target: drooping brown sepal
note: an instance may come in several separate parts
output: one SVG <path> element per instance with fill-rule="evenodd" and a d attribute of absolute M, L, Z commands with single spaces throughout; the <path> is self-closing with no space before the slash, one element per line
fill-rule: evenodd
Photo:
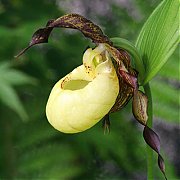
<path fill-rule="evenodd" d="M 105 35 L 103 33 L 100 27 L 95 24 L 89 20 L 78 14 L 67 14 L 55 20 L 49 20 L 45 28 L 41 28 L 36 31 L 33 35 L 28 47 L 24 49 L 16 56 L 14 57 L 18 57 L 21 55 L 27 50 L 35 44 L 46 43 L 48 42 L 48 39 L 54 27 L 55 28 L 61 27 L 63 28 L 67 28 L 76 29 L 80 31 L 84 34 L 85 37 L 89 38 L 95 43 L 106 43 L 110 45 L 112 45 L 112 43 L 109 38 Z"/>
<path fill-rule="evenodd" d="M 95 43 L 106 43 L 112 45 L 112 43 L 109 38 L 105 35 L 104 36 L 103 32 L 100 27 L 93 23 L 93 22 L 78 14 L 67 14 L 57 19 L 50 24 L 49 23 L 49 27 L 55 28 L 53 27 L 60 27 L 76 29 L 80 31 L 84 34 L 85 37 L 89 38 Z"/>
<path fill-rule="evenodd" d="M 37 44 L 43 43 L 47 43 L 48 41 L 49 36 L 53 28 L 45 27 L 47 28 L 42 28 L 37 30 L 33 35 L 28 47 L 27 47 L 21 51 L 18 55 L 15 56 L 15 58 L 18 58 L 20 56 L 26 51 L 33 46 Z"/>

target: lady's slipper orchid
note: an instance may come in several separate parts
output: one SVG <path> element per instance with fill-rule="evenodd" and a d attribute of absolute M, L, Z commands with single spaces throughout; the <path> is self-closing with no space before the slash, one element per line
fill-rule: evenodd
<path fill-rule="evenodd" d="M 67 14 L 55 20 L 49 20 L 45 28 L 38 29 L 33 35 L 32 39 L 28 47 L 21 51 L 16 57 L 18 57 L 35 44 L 47 43 L 51 32 L 54 28 L 61 27 L 77 29 L 81 31 L 84 35 L 84 36 L 89 38 L 98 46 L 94 49 L 87 49 L 83 57 L 83 64 L 75 69 L 70 73 L 58 81 L 53 88 L 49 97 L 46 108 L 46 112 L 48 120 L 53 127 L 62 132 L 67 133 L 78 133 L 90 128 L 104 117 L 103 123 L 105 130 L 109 130 L 110 123 L 109 118 L 109 114 L 118 111 L 128 103 L 132 97 L 133 105 L 132 111 L 136 120 L 144 126 L 143 136 L 146 142 L 158 155 L 158 164 L 165 177 L 165 168 L 163 159 L 160 153 L 160 143 L 158 135 L 151 129 L 147 125 L 147 106 L 148 100 L 145 94 L 138 90 L 138 81 L 137 77 L 138 73 L 131 66 L 130 57 L 126 51 L 114 46 L 112 41 L 104 34 L 100 28 L 89 20 L 78 14 Z"/>
<path fill-rule="evenodd" d="M 85 51 L 83 58 L 83 64 L 75 69 L 56 83 L 52 90 L 47 104 L 46 111 L 47 116 L 48 120 L 52 126 L 62 132 L 67 133 L 75 133 L 83 131 L 91 127 L 103 118 L 110 110 L 114 104 L 116 100 L 119 90 L 119 83 L 115 68 L 112 63 L 110 56 L 108 52 L 105 48 L 104 44 L 98 44 L 100 45 L 93 50 L 90 48 Z"/>

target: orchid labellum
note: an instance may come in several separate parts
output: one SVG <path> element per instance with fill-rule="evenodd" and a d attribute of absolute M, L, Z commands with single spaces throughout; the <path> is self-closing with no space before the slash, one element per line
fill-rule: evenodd
<path fill-rule="evenodd" d="M 132 97 L 132 108 L 134 116 L 144 127 L 144 139 L 158 154 L 158 161 L 159 167 L 165 176 L 164 162 L 160 154 L 160 144 L 158 135 L 151 129 L 147 125 L 147 121 L 148 117 L 147 112 L 147 108 L 148 100 L 146 96 L 142 91 L 138 90 L 139 87 L 138 82 L 138 73 L 134 68 L 133 70 L 128 52 L 120 47 L 116 47 L 113 43 L 107 36 L 103 34 L 102 30 L 96 25 L 82 16 L 77 14 L 67 14 L 55 20 L 49 20 L 45 28 L 38 29 L 33 35 L 32 39 L 28 47 L 19 53 L 17 57 L 24 53 L 29 48 L 36 44 L 47 43 L 50 34 L 53 29 L 60 27 L 77 29 L 83 33 L 85 37 L 90 38 L 96 45 L 95 49 L 90 48 L 86 50 L 83 56 L 83 64 L 75 69 L 57 82 L 50 93 L 46 108 L 46 113 L 49 123 L 56 129 L 65 133 L 76 133 L 84 131 L 90 128 L 102 119 L 104 119 L 103 122 L 105 130 L 109 131 L 110 125 L 109 114 L 118 111 L 128 103 Z"/>
<path fill-rule="evenodd" d="M 83 57 L 83 65 L 79 66 L 66 76 L 57 82 L 53 88 L 49 97 L 46 109 L 47 118 L 52 126 L 62 132 L 67 133 L 75 133 L 83 131 L 93 126 L 99 121 L 107 114 L 114 104 L 118 95 L 119 89 L 119 84 L 117 75 L 109 54 L 105 48 L 104 44 L 98 44 L 100 45 L 93 50 L 91 49 L 86 50 Z"/>

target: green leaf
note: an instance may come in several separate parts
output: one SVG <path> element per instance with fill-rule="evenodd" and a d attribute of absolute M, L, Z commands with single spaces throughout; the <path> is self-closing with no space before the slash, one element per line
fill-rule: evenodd
<path fill-rule="evenodd" d="M 29 76 L 17 70 L 9 69 L 8 70 L 2 71 L 0 69 L 0 81 L 3 81 L 12 85 L 16 85 L 31 84 L 35 84 L 36 82 L 36 80 Z"/>
<path fill-rule="evenodd" d="M 5 61 L 1 61 L 3 62 L 0 62 L 0 72 L 3 71 L 7 70 L 10 66 L 10 63 Z"/>
<path fill-rule="evenodd" d="M 161 76 L 164 78 L 166 78 L 177 81 L 180 80 L 180 77 L 178 72 L 179 64 L 179 55 L 178 51 L 179 49 L 177 48 L 173 55 L 171 57 L 171 61 L 167 61 L 167 62 L 160 71 L 159 74 Z"/>
<path fill-rule="evenodd" d="M 40 145 L 42 146 L 38 148 L 32 148 L 32 146 L 28 152 L 28 153 L 23 154 L 19 157 L 18 162 L 18 166 L 19 174 L 24 174 L 24 172 L 26 176 L 28 175 L 36 179 L 38 177 L 41 179 L 71 179 L 70 177 L 76 176 L 79 175 L 82 170 L 80 167 L 76 166 L 76 168 L 74 168 L 75 164 L 75 162 L 77 158 L 75 153 L 71 147 L 61 143 L 61 145 L 57 144 L 59 143 L 49 143 L 44 145 Z"/>
<path fill-rule="evenodd" d="M 164 120 L 165 121 L 173 123 L 179 123 L 179 101 L 177 101 L 179 94 L 179 90 L 174 87 L 171 85 L 166 81 L 163 82 L 161 79 L 154 79 L 151 84 L 152 89 L 153 101 L 154 111 L 154 115 L 159 118 Z M 162 91 L 162 89 L 165 89 L 165 91 Z"/>
<path fill-rule="evenodd" d="M 15 91 L 12 87 L 5 83 L 0 83 L 0 101 L 1 101 L 11 109 L 15 111 L 23 120 L 27 120 L 27 115 L 20 100 L 19 99 Z"/>
<path fill-rule="evenodd" d="M 31 84 L 35 84 L 36 82 L 37 81 L 33 78 L 20 71 L 16 70 L 11 68 L 12 65 L 8 62 L 1 62 L 0 65 L 0 82 L 2 82 L 2 81 L 6 83 L 6 84 L 15 85 Z"/>
<path fill-rule="evenodd" d="M 0 101 L 8 107 L 17 113 L 23 120 L 27 120 L 27 115 L 22 104 L 15 91 L 13 88 L 13 85 L 33 84 L 37 83 L 35 82 L 37 81 L 33 78 L 20 71 L 16 70 L 12 68 L 12 64 L 8 62 L 1 62 L 0 65 Z"/>
<path fill-rule="evenodd" d="M 140 53 L 144 64 L 146 73 L 145 74 L 143 84 L 145 84 L 153 78 L 172 54 L 176 48 L 179 42 L 179 4 L 180 4 L 179 0 L 164 0 L 154 11 L 144 25 L 138 37 L 136 44 L 136 46 Z"/>

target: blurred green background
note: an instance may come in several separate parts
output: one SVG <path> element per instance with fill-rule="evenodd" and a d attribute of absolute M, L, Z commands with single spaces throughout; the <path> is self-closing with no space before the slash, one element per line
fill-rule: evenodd
<path fill-rule="evenodd" d="M 156 6 L 159 4 L 160 0 L 98 0 L 94 1 L 84 0 L 8 0 L 0 0 L 0 179 L 84 179 L 111 180 L 122 179 L 146 180 L 146 145 L 142 136 L 142 127 L 134 120 L 131 110 L 131 102 L 121 111 L 111 115 L 111 133 L 107 135 L 103 135 L 103 130 L 100 122 L 92 128 L 82 133 L 70 135 L 56 131 L 48 122 L 45 115 L 45 107 L 50 92 L 55 82 L 82 63 L 82 55 L 87 46 L 92 44 L 90 41 L 84 38 L 82 34 L 75 30 L 71 30 L 57 29 L 53 31 L 48 44 L 39 45 L 31 49 L 19 59 L 13 59 L 15 55 L 28 44 L 34 31 L 45 25 L 48 20 L 56 18 L 67 13 L 79 13 L 101 26 L 105 33 L 110 37 L 119 37 L 127 39 L 134 43 L 143 24 Z M 180 83 L 178 70 L 179 64 L 178 49 L 170 59 L 155 79 L 151 81 L 154 107 L 154 128 L 161 138 L 162 152 L 166 165 L 167 177 L 172 180 L 180 178 L 180 160 L 179 158 L 180 151 L 179 102 L 179 95 Z M 157 157 L 154 153 L 154 170 L 156 179 L 163 179 L 157 165 Z"/>

